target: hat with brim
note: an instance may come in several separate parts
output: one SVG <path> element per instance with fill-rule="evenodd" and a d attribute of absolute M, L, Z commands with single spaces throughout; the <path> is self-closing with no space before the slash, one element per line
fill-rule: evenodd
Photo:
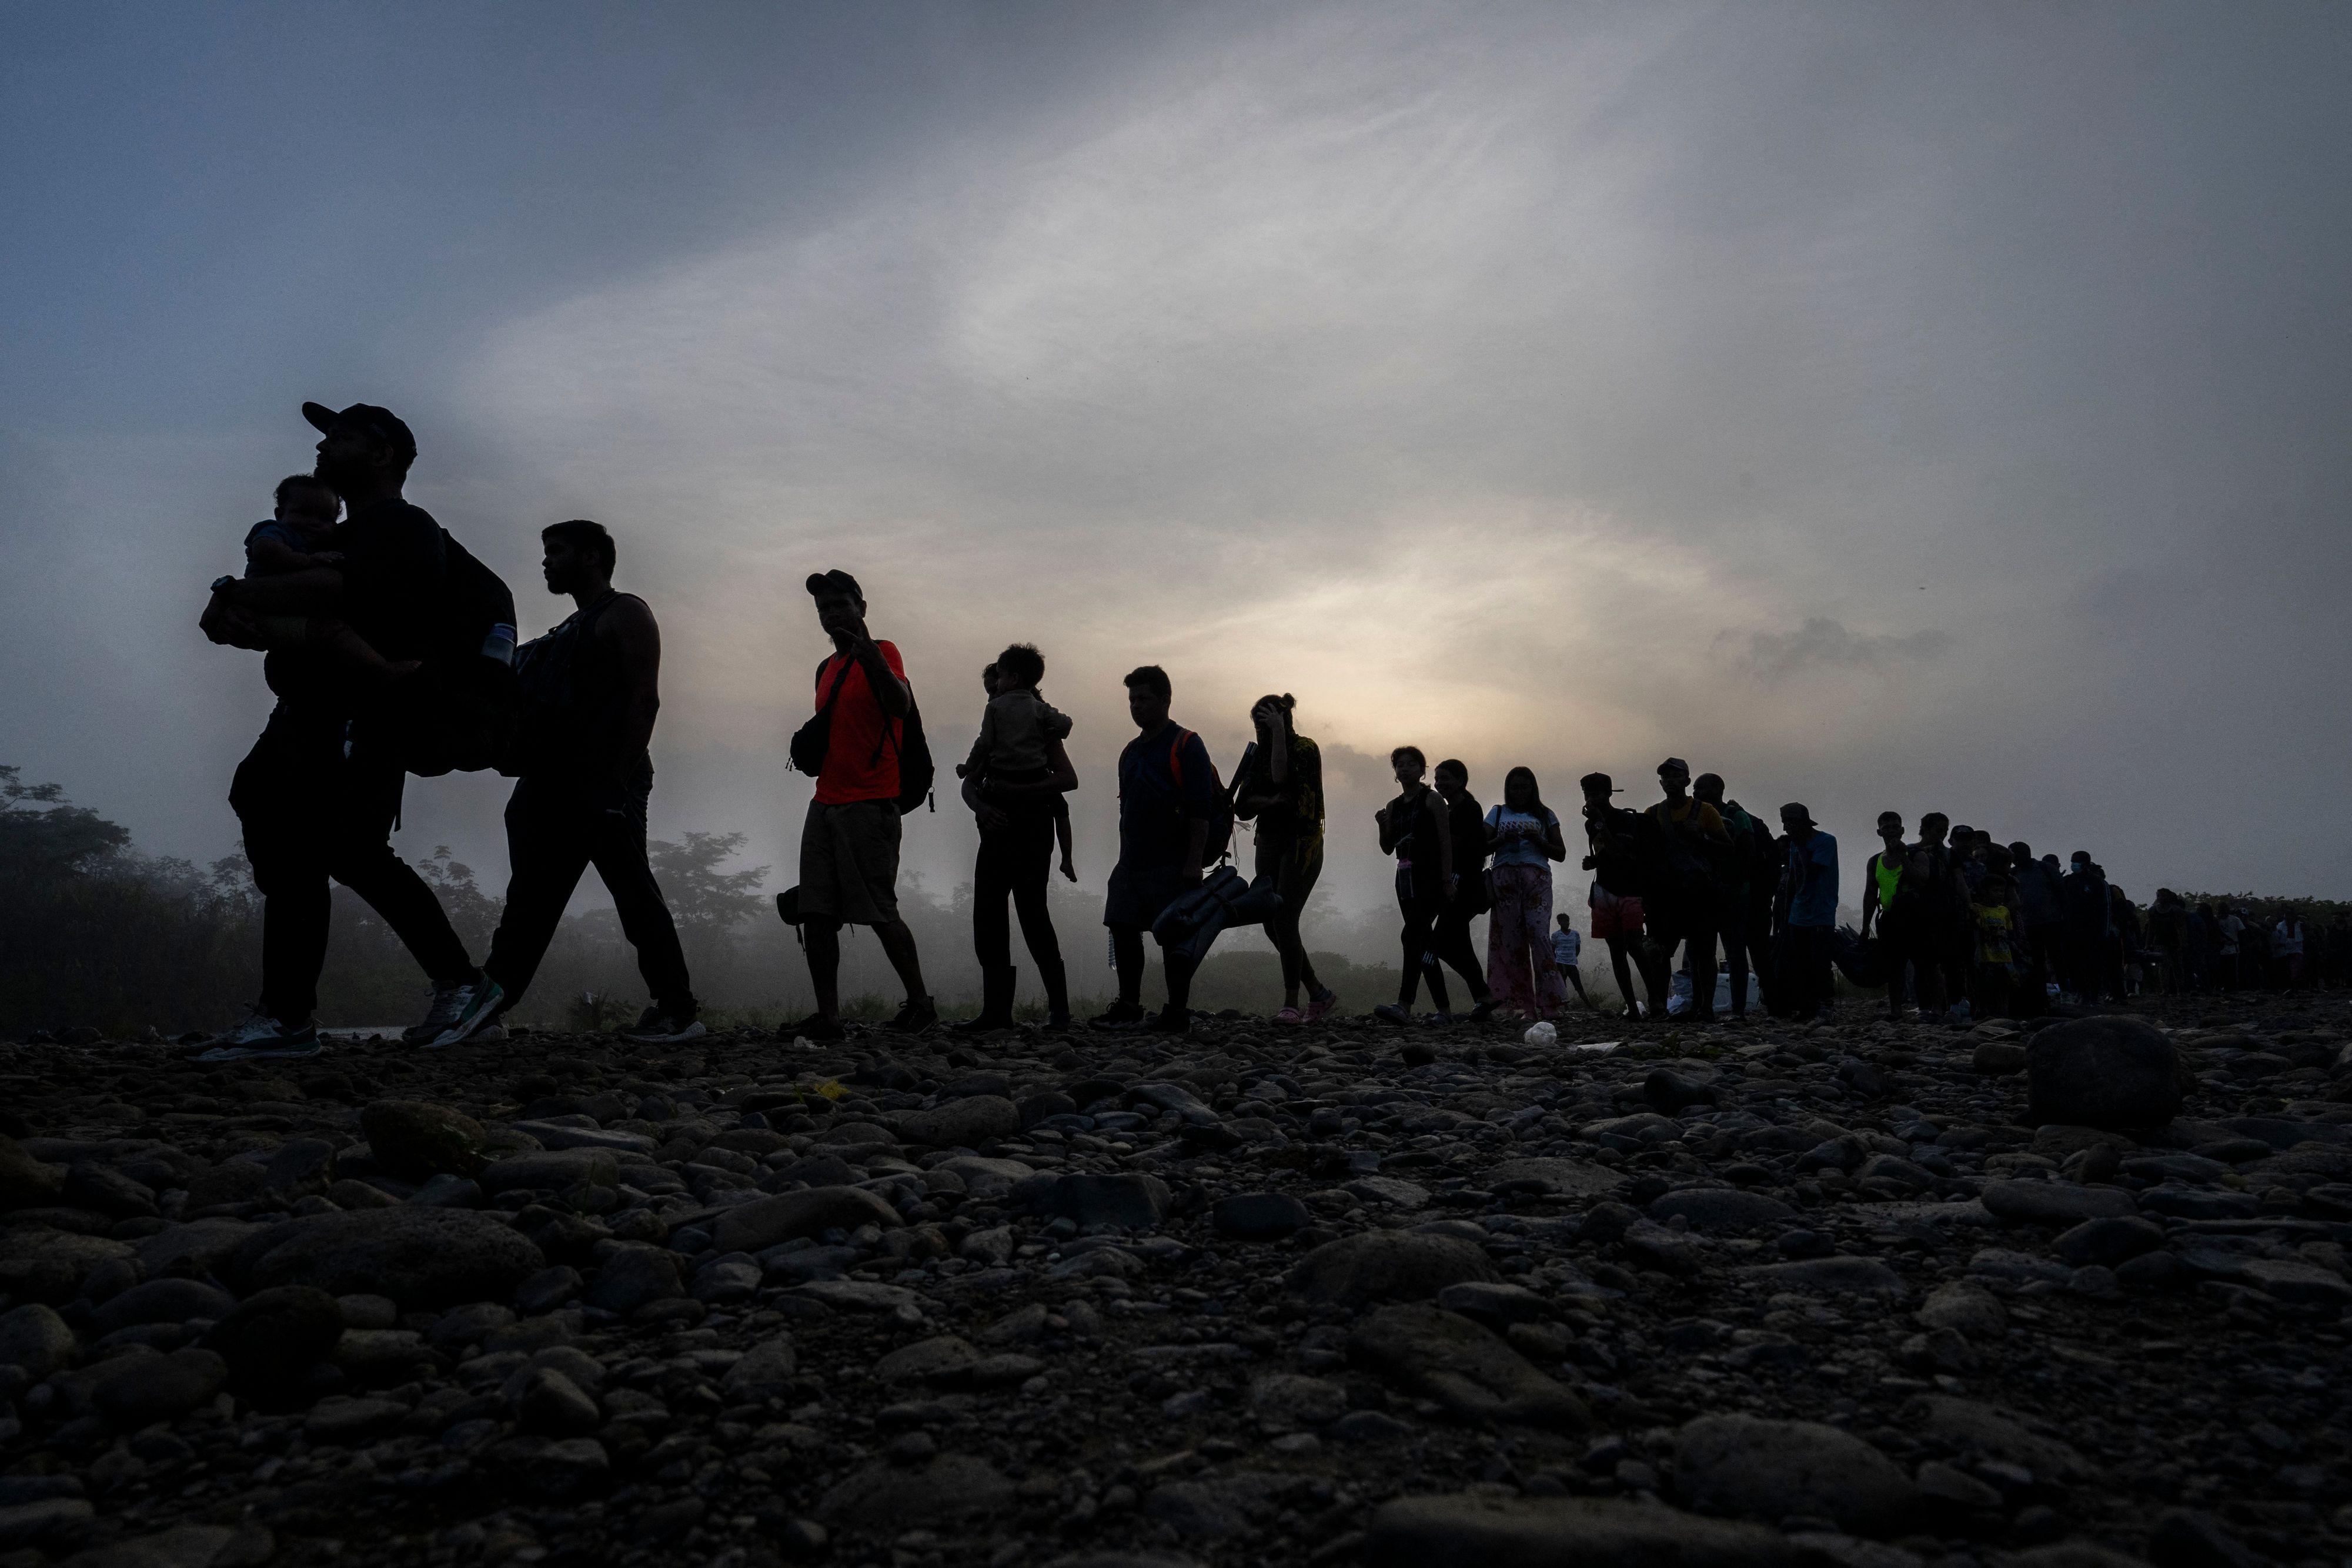
<path fill-rule="evenodd" d="M 412 460 L 417 455 L 416 443 L 408 426 L 388 410 L 378 405 L 354 404 L 339 411 L 317 402 L 306 402 L 300 407 L 306 421 L 324 434 L 340 426 L 354 426 L 382 440 L 400 455 Z"/>
<path fill-rule="evenodd" d="M 1808 827 L 1817 826 L 1807 807 L 1801 803 L 1790 802 L 1780 808 L 1780 817 L 1785 824 L 1793 821 Z"/>

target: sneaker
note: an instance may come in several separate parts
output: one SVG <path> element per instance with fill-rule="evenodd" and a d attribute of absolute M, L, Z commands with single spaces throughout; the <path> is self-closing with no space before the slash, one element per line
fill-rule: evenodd
<path fill-rule="evenodd" d="M 427 1049 L 447 1048 L 484 1035 L 497 1021 L 507 998 L 499 983 L 486 977 L 475 984 L 454 988 L 457 999 L 453 1020 L 440 1035 L 428 1042 Z"/>
<path fill-rule="evenodd" d="M 1411 1024 L 1414 1021 L 1409 1010 L 1400 1004 L 1391 1003 L 1378 1005 L 1372 1011 L 1371 1016 L 1375 1019 L 1387 1023 L 1402 1026 Z"/>
<path fill-rule="evenodd" d="M 1139 1003 L 1115 1002 L 1106 1012 L 1090 1020 L 1090 1027 L 1098 1030 L 1124 1031 L 1139 1029 L 1147 1020 L 1148 1015 Z"/>
<path fill-rule="evenodd" d="M 1189 1008 L 1179 1008 L 1170 1005 L 1162 1009 L 1145 1027 L 1150 1033 L 1181 1036 L 1189 1033 L 1192 1014 Z"/>
<path fill-rule="evenodd" d="M 1335 990 L 1326 988 L 1310 998 L 1305 1019 L 1310 1023 L 1318 1023 L 1326 1019 L 1336 1008 L 1339 999 Z"/>
<path fill-rule="evenodd" d="M 799 1020 L 783 1024 L 776 1030 L 776 1038 L 788 1042 L 795 1039 L 804 1039 L 814 1042 L 841 1041 L 845 1036 L 845 1027 L 838 1019 L 821 1013 L 815 1013 Z"/>
<path fill-rule="evenodd" d="M 1478 1024 L 1483 1024 L 1492 1019 L 1496 1013 L 1496 1004 L 1491 998 L 1477 1003 L 1467 1016 L 1467 1021 Z"/>
<path fill-rule="evenodd" d="M 403 1030 L 403 1042 L 412 1046 L 428 1045 L 436 1041 L 455 1024 L 478 988 L 478 984 L 436 989 L 425 1018 L 419 1023 Z"/>
<path fill-rule="evenodd" d="M 1430 1016 L 1432 1023 L 1442 1027 L 1453 1025 L 1461 1020 L 1458 1016 L 1449 1010 L 1440 1009 Z"/>
<path fill-rule="evenodd" d="M 1303 1024 L 1307 1019 L 1296 1007 L 1285 1007 L 1273 1015 L 1271 1021 L 1276 1025 L 1295 1026 Z"/>
<path fill-rule="evenodd" d="M 314 1024 L 306 1022 L 291 1030 L 278 1020 L 257 1010 L 239 1025 L 205 1042 L 206 1048 L 193 1058 L 200 1063 L 265 1059 L 297 1059 L 319 1056 L 322 1049 Z"/>
<path fill-rule="evenodd" d="M 667 1011 L 656 1005 L 650 1005 L 644 1011 L 635 1028 L 624 1031 L 624 1038 L 631 1042 L 642 1044 L 668 1044 L 704 1037 L 709 1032 L 695 1013 Z"/>
<path fill-rule="evenodd" d="M 915 998 L 909 997 L 898 1013 L 883 1027 L 894 1032 L 908 1034 L 919 1033 L 939 1022 L 938 1015 L 930 997 Z"/>

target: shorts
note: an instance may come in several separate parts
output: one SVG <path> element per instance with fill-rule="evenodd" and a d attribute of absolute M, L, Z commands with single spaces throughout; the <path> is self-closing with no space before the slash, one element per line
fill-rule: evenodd
<path fill-rule="evenodd" d="M 895 890 L 901 841 L 901 818 L 895 800 L 828 804 L 811 802 L 801 844 L 799 906 L 803 915 L 828 916 L 843 924 L 870 925 L 888 925 L 898 918 Z"/>
<path fill-rule="evenodd" d="M 1614 938 L 1629 939 L 1642 937 L 1644 928 L 1644 908 L 1640 895 L 1615 895 L 1596 885 L 1591 891 L 1591 936 L 1604 941 Z"/>

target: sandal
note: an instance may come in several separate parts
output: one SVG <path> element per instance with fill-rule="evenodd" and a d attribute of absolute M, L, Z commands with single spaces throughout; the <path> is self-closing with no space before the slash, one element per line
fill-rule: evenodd
<path fill-rule="evenodd" d="M 1322 1022 L 1337 1008 L 1339 999 L 1335 990 L 1326 988 L 1311 998 L 1306 1014 L 1306 1020 L 1310 1023 Z"/>
<path fill-rule="evenodd" d="M 1304 1016 L 1295 1007 L 1285 1007 L 1273 1016 L 1271 1022 L 1279 1025 L 1300 1025 L 1307 1021 Z"/>

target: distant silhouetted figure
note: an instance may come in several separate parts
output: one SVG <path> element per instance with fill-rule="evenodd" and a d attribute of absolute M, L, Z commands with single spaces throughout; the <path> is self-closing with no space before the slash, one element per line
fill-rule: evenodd
<path fill-rule="evenodd" d="M 1551 862 L 1567 858 L 1559 818 L 1542 802 L 1538 781 L 1531 769 L 1516 766 L 1506 776 L 1503 799 L 1484 819 L 1491 854 L 1491 907 L 1488 930 L 1488 986 L 1496 1002 L 1526 1018 L 1550 1019 L 1565 1008 L 1565 988 L 1554 955 L 1551 927 L 1554 897 Z"/>
<path fill-rule="evenodd" d="M 1441 964 L 1454 970 L 1472 997 L 1471 1022 L 1482 1022 L 1490 1017 L 1494 1007 L 1486 967 L 1469 934 L 1470 921 L 1491 908 L 1491 891 L 1486 871 L 1488 841 L 1485 814 L 1479 801 L 1469 792 L 1466 765 L 1452 758 L 1440 762 L 1433 771 L 1434 789 L 1444 803 L 1451 850 L 1451 889 L 1432 925 L 1431 951 Z"/>
<path fill-rule="evenodd" d="M 1265 920 L 1266 934 L 1280 956 L 1285 1003 L 1273 1020 L 1280 1025 L 1320 1021 L 1330 1013 L 1339 998 L 1318 980 L 1300 934 L 1300 915 L 1320 875 L 1324 860 L 1325 814 L 1320 752 L 1315 741 L 1296 732 L 1294 714 L 1296 698 L 1286 694 L 1263 696 L 1251 709 L 1257 743 L 1237 784 L 1236 816 L 1255 823 L 1256 878 L 1271 878 L 1282 906 Z M 1303 1014 L 1298 1009 L 1303 987 L 1307 1005 Z"/>
<path fill-rule="evenodd" d="M 1769 851 L 1769 831 L 1737 802 L 1726 799 L 1726 784 L 1720 776 L 1707 772 L 1692 782 L 1693 798 L 1716 810 L 1728 839 L 1716 863 L 1716 925 L 1729 978 L 1729 1001 L 1733 1019 L 1745 1019 L 1749 1003 L 1749 982 L 1762 930 L 1753 918 L 1757 883 L 1776 878 Z"/>
<path fill-rule="evenodd" d="M 642 599 L 612 587 L 618 547 L 602 524 L 576 518 L 542 529 L 542 573 L 549 592 L 571 596 L 575 613 L 517 652 L 526 745 L 521 774 L 505 811 L 510 869 L 505 905 L 483 969 L 489 979 L 466 1013 L 436 1043 L 457 1044 L 491 1023 L 526 993 L 584 870 L 593 863 L 609 894 L 652 1000 L 626 1038 L 640 1043 L 671 1043 L 706 1034 L 673 918 L 654 876 L 647 856 L 647 812 L 654 775 L 648 748 L 659 706 L 660 638 L 655 616 Z"/>
<path fill-rule="evenodd" d="M 1453 841 L 1445 801 L 1425 783 L 1427 759 L 1418 747 L 1405 745 L 1391 751 L 1391 767 L 1402 793 L 1375 813 L 1381 851 L 1396 858 L 1395 888 L 1402 918 L 1400 939 L 1402 975 L 1398 1000 L 1374 1008 L 1372 1016 L 1391 1023 L 1410 1024 L 1420 983 L 1425 978 L 1440 1018 L 1451 1018 L 1443 974 L 1433 949 L 1433 930 L 1454 884 Z"/>
<path fill-rule="evenodd" d="M 207 1060 L 314 1055 L 319 1048 L 313 1019 L 331 916 L 331 879 L 352 888 L 394 932 L 430 977 L 436 994 L 424 1019 L 404 1033 L 412 1044 L 436 1039 L 467 1009 L 481 978 L 429 886 L 393 851 L 388 839 L 400 810 L 406 770 L 379 707 L 320 648 L 287 648 L 269 653 L 265 669 L 278 703 L 256 746 L 237 768 L 230 795 L 264 906 L 261 994 L 251 1018 L 209 1042 Z M 401 496 L 417 449 L 409 427 L 384 408 L 359 403 L 338 412 L 306 402 L 302 414 L 320 432 L 316 476 L 341 497 L 347 515 L 331 538 L 338 559 L 261 577 L 219 579 L 205 617 L 208 632 L 236 618 L 331 617 L 345 624 L 373 653 L 395 664 L 448 653 L 449 547 L 440 525 Z"/>
<path fill-rule="evenodd" d="M 824 722 L 824 754 L 801 842 L 799 904 L 817 1011 L 779 1032 L 816 1040 L 841 1039 L 838 988 L 841 925 L 870 926 L 908 995 L 887 1028 L 915 1033 L 938 1021 L 935 1007 L 925 986 L 915 940 L 898 913 L 896 887 L 902 832 L 899 808 L 908 719 L 915 706 L 898 650 L 869 635 L 862 589 L 851 573 L 835 570 L 811 575 L 805 582 L 821 627 L 836 650 L 817 667 L 813 705 Z"/>
<path fill-rule="evenodd" d="M 1832 948 L 1838 898 L 1838 858 L 1834 837 L 1820 831 L 1804 805 L 1793 802 L 1781 807 L 1780 818 L 1789 841 L 1785 878 L 1787 915 L 1786 949 L 1780 969 L 1787 988 L 1787 1015 L 1799 1022 L 1829 1016 L 1832 1008 Z"/>
<path fill-rule="evenodd" d="M 1173 685 L 1163 668 L 1147 664 L 1125 676 L 1129 712 L 1139 734 L 1123 750 L 1119 761 L 1119 859 L 1109 878 L 1103 919 L 1110 933 L 1120 995 L 1111 1009 L 1094 1022 L 1108 1029 L 1137 1029 L 1148 1022 L 1140 999 L 1144 961 L 1142 936 L 1179 896 L 1202 883 L 1211 827 L 1225 810 L 1222 785 L 1201 737 L 1170 718 Z M 1169 999 L 1151 1027 L 1158 1031 L 1181 1034 L 1190 1029 L 1189 990 L 1196 964 L 1177 946 L 1163 945 L 1163 973 Z"/>
<path fill-rule="evenodd" d="M 2063 952 L 2066 975 L 2061 985 L 2077 999 L 2087 1004 L 2097 1000 L 2106 976 L 2108 945 L 2115 935 L 2106 882 L 2087 851 L 2077 850 L 2072 857 L 2073 869 L 2063 879 L 2062 894 L 2066 917 Z"/>
<path fill-rule="evenodd" d="M 1652 983 L 1652 971 L 1637 960 L 1638 947 L 1644 939 L 1644 915 L 1639 841 L 1642 830 L 1641 814 L 1613 805 L 1611 799 L 1616 792 L 1609 774 L 1589 773 L 1580 780 L 1588 847 L 1580 867 L 1593 873 L 1589 898 L 1592 936 L 1604 943 L 1610 954 L 1612 974 L 1630 1019 L 1643 1015 L 1633 979 L 1637 968 L 1647 985 Z M 1663 992 L 1653 988 L 1648 995 L 1648 1015 L 1663 1018 L 1666 1000 Z"/>

